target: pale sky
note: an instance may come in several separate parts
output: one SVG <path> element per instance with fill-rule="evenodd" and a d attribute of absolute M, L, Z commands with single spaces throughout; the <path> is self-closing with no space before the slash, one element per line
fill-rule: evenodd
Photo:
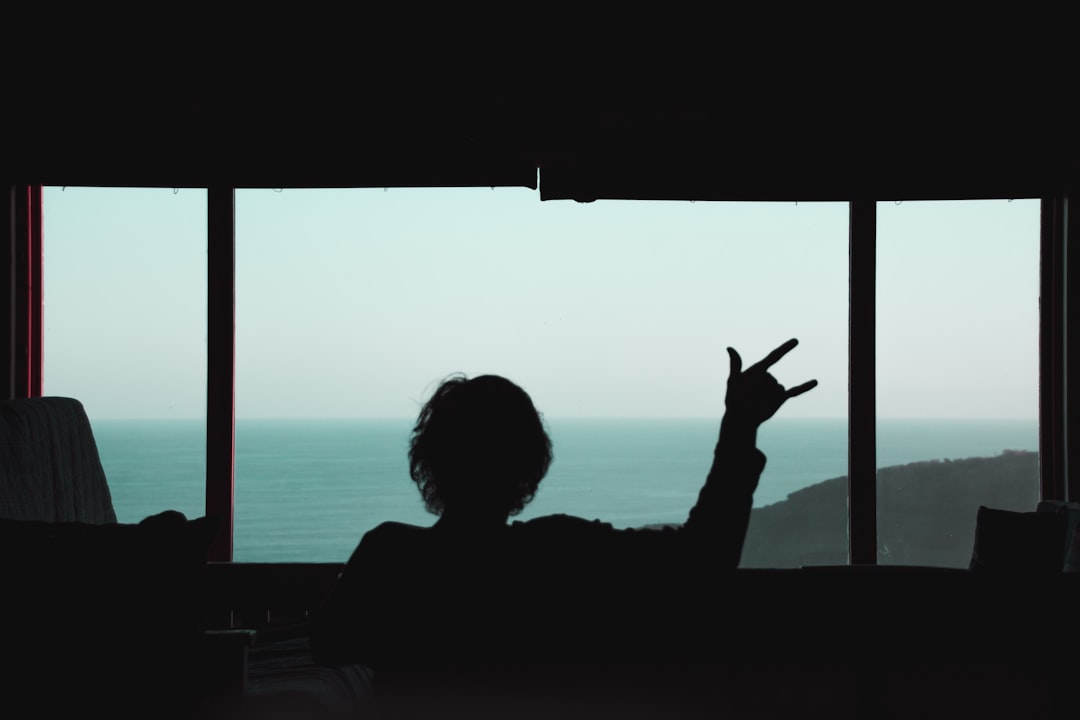
<path fill-rule="evenodd" d="M 718 417 L 722 414 L 729 344 L 750 364 L 794 336 L 801 344 L 772 369 L 779 382 L 791 386 L 815 377 L 820 385 L 780 410 L 786 418 L 847 416 L 848 246 L 846 203 L 541 202 L 537 191 L 521 188 L 434 189 L 238 190 L 236 194 L 237 417 L 412 417 L 438 380 L 452 372 L 502 374 L 524 386 L 546 417 Z M 206 191 L 195 189 L 56 188 L 46 188 L 44 198 L 45 394 L 79 396 L 92 418 L 205 417 L 206 265 Z M 1038 200 L 940 202 L 881 202 L 878 207 L 878 412 L 880 417 L 1034 418 L 1038 415 Z"/>

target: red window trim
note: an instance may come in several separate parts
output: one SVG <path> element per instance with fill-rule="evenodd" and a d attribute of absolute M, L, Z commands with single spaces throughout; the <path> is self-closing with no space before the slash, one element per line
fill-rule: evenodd
<path fill-rule="evenodd" d="M 43 270 L 42 221 L 42 185 L 20 185 L 12 187 L 9 202 L 11 217 L 10 233 L 12 268 L 11 308 L 9 350 L 10 374 L 8 393 L 13 398 L 37 397 L 43 393 L 43 303 L 42 286 Z"/>

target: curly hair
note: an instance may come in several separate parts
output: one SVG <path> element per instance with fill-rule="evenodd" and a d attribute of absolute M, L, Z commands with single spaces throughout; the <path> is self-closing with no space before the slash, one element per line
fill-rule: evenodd
<path fill-rule="evenodd" d="M 428 511 L 440 516 L 449 506 L 493 507 L 509 515 L 517 515 L 532 500 L 553 459 L 551 440 L 529 395 L 521 387 L 498 375 L 482 375 L 471 379 L 456 373 L 443 380 L 422 408 L 411 434 L 409 446 L 410 475 L 418 487 Z"/>

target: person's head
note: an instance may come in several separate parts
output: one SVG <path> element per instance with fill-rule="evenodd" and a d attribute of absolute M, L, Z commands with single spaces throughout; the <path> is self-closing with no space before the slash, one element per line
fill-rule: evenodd
<path fill-rule="evenodd" d="M 533 498 L 552 461 L 552 445 L 540 416 L 528 394 L 519 386 L 500 376 L 482 375 L 470 379 L 460 374 L 445 379 L 423 406 L 411 434 L 409 456 L 411 477 L 415 481 L 430 512 L 441 516 L 449 509 L 454 513 L 506 517 L 520 512 Z"/>

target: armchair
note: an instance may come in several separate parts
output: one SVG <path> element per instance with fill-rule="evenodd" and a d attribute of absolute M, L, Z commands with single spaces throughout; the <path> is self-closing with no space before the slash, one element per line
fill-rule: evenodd
<path fill-rule="evenodd" d="M 71 397 L 40 397 L 0 401 L 0 579 L 4 587 L 0 608 L 6 630 L 0 667 L 0 703 L 46 717 L 81 716 L 184 718 L 238 715 L 245 685 L 248 633 L 204 631 L 204 602 L 207 549 L 217 528 L 214 517 L 189 518 L 170 509 L 133 524 L 118 523 L 90 423 L 81 402 Z"/>

